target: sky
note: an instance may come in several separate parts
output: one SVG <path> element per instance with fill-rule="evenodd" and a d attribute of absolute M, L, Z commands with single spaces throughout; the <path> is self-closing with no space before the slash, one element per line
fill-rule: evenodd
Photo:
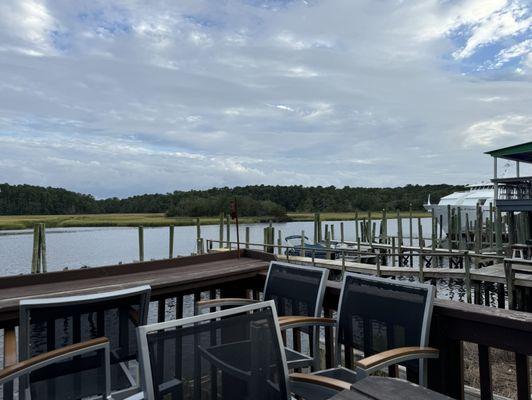
<path fill-rule="evenodd" d="M 55 186 L 103 197 L 251 184 L 363 186 L 375 187 L 435 183 L 466 184 L 491 178 L 492 162 L 484 151 L 532 140 L 532 3 L 528 0 L 220 0 L 94 1 L 60 0 L 1 0 L 0 5 L 0 182 Z"/>

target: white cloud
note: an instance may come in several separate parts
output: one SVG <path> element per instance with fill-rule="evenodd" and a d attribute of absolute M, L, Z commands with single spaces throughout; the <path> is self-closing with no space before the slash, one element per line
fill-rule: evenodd
<path fill-rule="evenodd" d="M 529 139 L 532 104 L 531 60 L 524 1 L 487 0 L 386 2 L 341 0 L 279 3 L 274 7 L 258 7 L 247 1 L 216 2 L 207 0 L 172 2 L 82 0 L 41 2 L 6 0 L 0 2 L 0 137 L 1 181 L 63 186 L 101 196 L 163 191 L 185 188 L 258 183 L 319 185 L 390 185 L 431 182 L 463 183 L 489 174 L 489 160 L 481 153 L 491 147 Z M 492 56 L 493 65 L 500 63 L 497 76 L 461 75 L 462 63 L 494 40 L 500 45 Z"/>
<path fill-rule="evenodd" d="M 464 133 L 466 138 L 464 143 L 468 146 L 493 146 L 511 139 L 518 143 L 521 140 L 526 140 L 532 138 L 532 117 L 520 115 L 507 115 L 478 122 L 470 126 Z"/>

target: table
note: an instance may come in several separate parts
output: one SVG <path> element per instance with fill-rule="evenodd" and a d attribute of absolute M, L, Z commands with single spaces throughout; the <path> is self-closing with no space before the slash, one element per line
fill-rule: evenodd
<path fill-rule="evenodd" d="M 340 392 L 328 400 L 395 400 L 401 399 L 418 400 L 452 400 L 451 398 L 417 385 L 401 379 L 374 376 L 370 376 L 352 385 L 351 390 L 347 390 Z"/>

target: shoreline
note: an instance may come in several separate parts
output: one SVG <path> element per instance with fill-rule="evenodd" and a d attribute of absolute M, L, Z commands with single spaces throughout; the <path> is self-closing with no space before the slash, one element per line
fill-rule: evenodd
<path fill-rule="evenodd" d="M 20 215 L 0 216 L 0 230 L 16 230 L 33 228 L 34 224 L 43 223 L 49 228 L 104 227 L 136 227 L 140 225 L 147 227 L 162 227 L 171 225 L 178 226 L 195 226 L 197 217 L 166 217 L 164 213 L 131 213 L 127 214 L 88 214 L 66 215 Z M 282 221 L 278 218 L 263 216 L 239 217 L 240 224 L 267 223 L 271 221 L 275 223 L 314 221 L 314 213 L 296 213 L 287 213 L 287 219 Z M 322 221 L 336 221 L 355 220 L 355 212 L 322 212 L 321 217 Z M 217 225 L 220 221 L 219 216 L 199 217 L 201 225 Z M 412 211 L 412 218 L 430 217 L 429 213 L 422 211 Z M 372 212 L 372 220 L 382 219 L 382 212 Z M 358 219 L 368 218 L 368 212 L 358 212 Z M 396 212 L 388 212 L 387 219 L 395 219 Z M 400 212 L 402 218 L 409 218 L 409 212 Z"/>

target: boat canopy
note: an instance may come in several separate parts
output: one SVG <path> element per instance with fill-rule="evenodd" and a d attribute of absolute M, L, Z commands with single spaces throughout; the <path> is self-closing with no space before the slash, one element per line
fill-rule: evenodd
<path fill-rule="evenodd" d="M 514 161 L 518 161 L 528 163 L 532 163 L 532 142 L 527 142 L 521 144 L 503 148 L 490 151 L 485 153 L 493 157 L 501 158 Z"/>

